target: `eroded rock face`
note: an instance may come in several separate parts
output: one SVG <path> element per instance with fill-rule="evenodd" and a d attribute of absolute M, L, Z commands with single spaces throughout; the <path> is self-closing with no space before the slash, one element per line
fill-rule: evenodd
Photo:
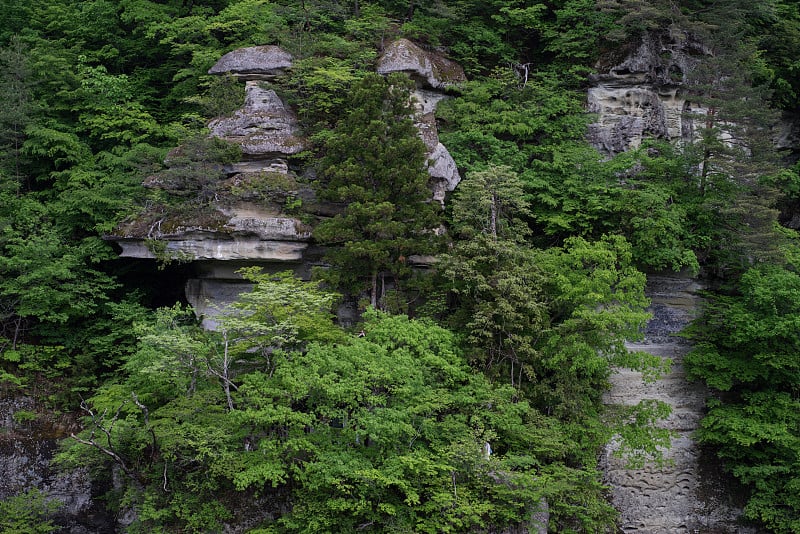
<path fill-rule="evenodd" d="M 432 179 L 431 183 L 433 195 L 433 199 L 444 204 L 446 193 L 454 191 L 461 179 L 457 166 L 454 160 L 443 144 L 437 143 L 436 147 L 429 153 L 428 157 L 429 163 L 428 172 Z"/>
<path fill-rule="evenodd" d="M 606 57 L 597 65 L 598 73 L 590 78 L 593 86 L 588 90 L 588 107 L 590 112 L 598 114 L 598 121 L 589 127 L 589 140 L 598 149 L 608 154 L 615 154 L 639 146 L 643 138 L 672 140 L 688 138 L 692 133 L 692 127 L 683 118 L 689 106 L 681 89 L 689 73 L 707 52 L 703 46 L 685 34 L 673 33 L 651 34 L 643 38 L 638 45 L 627 50 L 620 61 Z"/>
<path fill-rule="evenodd" d="M 412 101 L 415 109 L 414 122 L 427 149 L 428 171 L 431 178 L 431 186 L 433 199 L 443 204 L 447 193 L 453 191 L 461 179 L 456 164 L 446 147 L 439 142 L 435 113 L 438 103 L 448 97 L 442 92 L 444 88 L 462 83 L 466 80 L 463 70 L 458 64 L 438 54 L 424 50 L 407 39 L 399 39 L 388 46 L 379 60 L 377 70 L 378 74 L 388 74 L 394 72 L 404 72 L 417 82 L 417 88 L 412 94 Z"/>
<path fill-rule="evenodd" d="M 219 209 L 219 214 L 224 216 L 227 220 L 225 224 L 215 228 L 181 226 L 170 232 L 160 232 L 150 237 L 160 239 L 165 245 L 165 251 L 156 251 L 148 241 L 141 236 L 120 237 L 116 241 L 122 248 L 121 257 L 148 258 L 156 259 L 161 254 L 167 254 L 177 258 L 229 260 L 251 259 L 282 262 L 287 261 L 299 261 L 311 238 L 311 229 L 295 218 L 277 215 L 250 204 L 244 204 L 228 209 Z"/>
<path fill-rule="evenodd" d="M 248 81 L 246 87 L 246 95 L 244 107 L 234 112 L 232 116 L 220 118 L 211 121 L 208 126 L 212 136 L 239 144 L 242 148 L 243 153 L 249 156 L 267 157 L 277 155 L 291 155 L 299 153 L 306 148 L 306 141 L 298 135 L 298 126 L 296 117 L 273 90 L 261 86 L 258 81 Z"/>
<path fill-rule="evenodd" d="M 464 72 L 460 65 L 438 54 L 427 51 L 406 39 L 400 39 L 388 45 L 378 61 L 377 72 L 384 75 L 394 72 L 404 72 L 408 74 L 414 79 L 433 89 L 442 89 L 448 86 L 463 83 L 466 79 Z"/>
<path fill-rule="evenodd" d="M 240 275 L 221 265 L 257 265 L 267 270 L 291 268 L 308 278 L 308 266 L 320 261 L 322 254 L 311 242 L 311 228 L 295 217 L 299 205 L 307 219 L 337 215 L 345 206 L 319 201 L 308 183 L 314 173 L 301 180 L 302 171 L 292 157 L 307 148 L 295 115 L 268 84 L 275 75 L 291 67 L 291 56 L 277 47 L 266 46 L 241 49 L 225 55 L 209 72 L 218 74 L 229 73 L 246 80 L 244 105 L 229 116 L 217 118 L 209 123 L 210 136 L 240 145 L 243 159 L 237 163 L 209 165 L 209 172 L 217 176 L 192 189 L 178 167 L 183 155 L 177 148 L 165 162 L 172 172 L 158 174 L 146 180 L 147 186 L 186 199 L 179 207 L 157 206 L 137 219 L 120 225 L 111 239 L 121 247 L 123 257 L 189 262 L 186 296 L 210 329 L 215 326 L 213 315 L 251 286 Z M 447 150 L 439 141 L 434 113 L 438 102 L 445 98 L 441 88 L 465 81 L 463 70 L 450 60 L 402 40 L 388 47 L 378 72 L 406 72 L 417 80 L 418 86 L 412 97 L 415 108 L 414 121 L 426 146 L 433 199 L 443 203 L 447 192 L 453 190 L 460 180 L 456 164 Z M 195 209 L 189 206 L 197 195 L 203 207 Z M 216 265 L 211 272 L 199 272 L 200 265 Z M 416 264 L 423 267 L 432 264 L 433 259 Z M 340 320 L 347 324 L 348 318 L 340 315 Z"/>
<path fill-rule="evenodd" d="M 611 404 L 633 405 L 644 399 L 656 399 L 668 403 L 672 408 L 672 414 L 662 425 L 675 433 L 670 449 L 664 453 L 669 463 L 662 468 L 652 465 L 639 469 L 627 469 L 624 460 L 613 456 L 614 444 L 608 445 L 601 463 L 614 505 L 620 512 L 620 528 L 622 532 L 655 533 L 692 533 L 696 532 L 735 533 L 754 532 L 736 523 L 741 511 L 730 499 L 724 478 L 713 463 L 704 458 L 702 449 L 692 436 L 704 412 L 707 390 L 699 383 L 687 382 L 682 360 L 691 348 L 687 341 L 676 336 L 698 312 L 700 284 L 693 278 L 677 276 L 648 276 L 647 294 L 651 301 L 650 311 L 653 315 L 646 328 L 644 342 L 627 345 L 630 350 L 643 351 L 673 361 L 670 373 L 654 383 L 644 384 L 641 373 L 619 369 L 611 378 L 612 387 L 604 401 Z"/>
<path fill-rule="evenodd" d="M 61 440 L 67 438 L 72 422 L 52 420 L 50 416 L 42 414 L 35 420 L 25 422 L 13 416 L 17 412 L 38 413 L 37 408 L 31 397 L 0 397 L 0 418 L 4 432 L 0 434 L 0 500 L 15 496 L 35 488 L 42 492 L 46 499 L 58 502 L 59 508 L 52 518 L 54 524 L 60 526 L 65 533 L 114 532 L 114 519 L 102 511 L 102 507 L 95 503 L 93 486 L 87 469 L 59 470 L 51 464 Z"/>
<path fill-rule="evenodd" d="M 291 68 L 293 58 L 289 53 L 277 46 L 269 45 L 237 49 L 226 54 L 207 72 L 211 74 L 224 74 L 229 73 L 235 76 L 248 79 L 262 79 L 272 77 L 283 73 L 285 69 Z"/>

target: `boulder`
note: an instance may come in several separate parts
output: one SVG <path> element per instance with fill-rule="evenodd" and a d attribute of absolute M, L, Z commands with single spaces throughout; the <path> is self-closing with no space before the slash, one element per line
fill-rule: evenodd
<path fill-rule="evenodd" d="M 394 72 L 405 72 L 418 82 L 431 88 L 439 89 L 465 82 L 466 78 L 463 69 L 456 63 L 435 52 L 426 51 L 417 45 L 406 39 L 400 39 L 388 45 L 378 61 L 377 72 L 384 75 Z"/>
<path fill-rule="evenodd" d="M 429 165 L 428 172 L 432 179 L 433 199 L 442 203 L 444 203 L 446 192 L 452 192 L 461 180 L 456 163 L 445 146 L 438 142 L 436 147 L 428 156 Z"/>
<path fill-rule="evenodd" d="M 211 74 L 222 74 L 229 73 L 235 76 L 248 79 L 257 79 L 270 78 L 278 75 L 292 66 L 292 55 L 277 46 L 268 45 L 237 49 L 226 54 L 207 72 Z"/>

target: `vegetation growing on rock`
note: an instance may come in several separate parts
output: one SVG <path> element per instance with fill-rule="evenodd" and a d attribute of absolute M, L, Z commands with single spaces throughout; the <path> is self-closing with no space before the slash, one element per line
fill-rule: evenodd
<path fill-rule="evenodd" d="M 230 0 L 37 1 L 0 3 L 0 377 L 4 391 L 36 395 L 53 410 L 82 410 L 85 429 L 65 452 L 63 462 L 90 466 L 98 479 L 122 472 L 124 482 L 107 496 L 110 507 L 135 511 L 131 532 L 211 532 L 237 520 L 263 532 L 371 531 L 484 532 L 543 527 L 566 532 L 610 530 L 615 522 L 596 469 L 597 450 L 621 424 L 600 403 L 612 364 L 661 372 L 660 363 L 623 349 L 645 321 L 642 271 L 686 269 L 703 274 L 718 289 L 690 334 L 697 344 L 689 372 L 717 391 L 700 436 L 750 492 L 746 515 L 776 532 L 797 532 L 800 515 L 797 406 L 796 251 L 796 230 L 776 226 L 797 217 L 799 170 L 774 152 L 768 133 L 776 110 L 796 114 L 800 92 L 797 58 L 800 13 L 794 1 L 617 0 L 373 2 Z M 228 231 L 224 208 L 242 201 L 314 224 L 327 289 L 289 277 L 245 272 L 255 289 L 222 313 L 217 331 L 204 331 L 171 293 L 150 284 L 102 238 L 112 233 L 155 237 L 188 224 Z M 680 87 L 692 134 L 682 140 L 652 139 L 623 154 L 601 153 L 588 143 L 584 92 L 594 67 L 604 72 L 651 34 L 692 57 L 685 69 L 651 73 L 663 86 Z M 265 88 L 250 80 L 252 92 L 296 108 L 298 124 L 284 124 L 294 143 L 275 165 L 242 170 L 255 155 L 207 136 L 209 120 L 235 115 L 245 93 L 237 79 L 207 73 L 226 52 L 261 45 L 279 46 L 284 60 Z M 413 124 L 409 77 L 375 75 L 379 53 L 401 38 L 442 59 L 456 81 L 437 111 L 439 135 L 465 179 L 444 207 L 430 200 L 424 146 Z M 373 305 L 351 330 L 333 323 L 331 289 Z M 437 254 L 429 271 L 416 270 L 411 257 Z M 17 496 L 0 506 L 25 519 Z M 37 515 L 48 516 L 51 506 L 33 493 Z M 651 451 L 665 436 L 643 429 Z M 259 514 L 247 506 L 251 501 L 272 503 Z"/>

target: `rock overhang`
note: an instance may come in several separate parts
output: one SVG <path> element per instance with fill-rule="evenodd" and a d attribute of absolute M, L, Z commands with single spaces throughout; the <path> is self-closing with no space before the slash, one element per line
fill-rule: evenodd
<path fill-rule="evenodd" d="M 280 47 L 273 45 L 258 46 L 242 48 L 231 51 L 221 57 L 214 66 L 209 69 L 208 73 L 222 75 L 227 74 L 246 79 L 261 79 L 273 77 L 281 74 L 287 69 L 291 68 L 293 63 L 293 57 Z"/>

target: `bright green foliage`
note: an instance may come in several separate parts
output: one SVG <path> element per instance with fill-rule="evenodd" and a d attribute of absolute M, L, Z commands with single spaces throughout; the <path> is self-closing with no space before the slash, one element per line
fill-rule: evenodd
<path fill-rule="evenodd" d="M 61 506 L 60 502 L 47 498 L 40 490 L 33 489 L 23 493 L 0 501 L 0 532 L 11 534 L 47 534 L 57 531 L 58 527 L 54 525 L 50 517 Z"/>
<path fill-rule="evenodd" d="M 518 176 L 506 167 L 492 167 L 466 176 L 453 199 L 453 229 L 456 240 L 450 252 L 440 258 L 442 279 L 454 297 L 449 322 L 459 331 L 465 331 L 471 360 L 493 380 L 517 388 L 517 395 L 528 398 L 537 408 L 566 422 L 563 431 L 575 439 L 575 455 L 590 463 L 596 446 L 608 439 L 612 428 L 623 434 L 624 447 L 632 460 L 659 457 L 655 444 L 663 444 L 669 436 L 654 429 L 654 422 L 665 415 L 663 404 L 641 405 L 628 413 L 608 414 L 605 428 L 599 423 L 600 401 L 613 365 L 637 369 L 654 379 L 666 370 L 661 359 L 642 353 L 629 353 L 623 342 L 638 338 L 645 319 L 644 276 L 632 266 L 631 248 L 621 236 L 608 236 L 594 243 L 581 238 L 567 238 L 563 247 L 544 250 L 530 249 L 525 243 L 530 231 L 521 218 L 530 213 Z"/>
<path fill-rule="evenodd" d="M 297 109 L 300 121 L 312 132 L 316 132 L 333 127 L 339 118 L 347 112 L 350 101 L 349 93 L 364 73 L 357 71 L 353 61 L 326 56 L 324 57 L 309 57 L 295 62 L 291 71 L 282 82 L 291 89 L 291 104 Z"/>
<path fill-rule="evenodd" d="M 633 247 L 635 264 L 652 269 L 697 270 L 698 264 L 692 248 L 698 245 L 700 229 L 686 207 L 675 199 L 686 198 L 684 181 L 690 167 L 668 147 L 644 148 L 608 161 L 584 142 L 586 119 L 577 93 L 564 90 L 565 80 L 548 73 L 530 72 L 527 82 L 509 72 L 497 71 L 493 77 L 468 84 L 462 96 L 442 104 L 440 115 L 458 127 L 442 133 L 442 138 L 459 162 L 468 170 L 484 168 L 486 161 L 507 165 L 518 174 L 531 201 L 529 216 L 533 221 L 534 241 L 549 244 L 575 234 L 594 240 L 611 233 L 624 235 Z"/>
<path fill-rule="evenodd" d="M 637 339 L 648 315 L 644 310 L 647 303 L 644 293 L 645 276 L 633 267 L 630 247 L 624 239 L 618 236 L 608 236 L 597 242 L 590 242 L 580 238 L 569 238 L 562 249 L 548 249 L 538 259 L 547 274 L 549 302 L 550 327 L 542 339 L 543 371 L 535 386 L 537 393 L 550 408 L 565 417 L 586 412 L 599 400 L 599 395 L 606 387 L 611 363 L 641 368 L 650 366 L 652 362 L 631 360 L 623 341 Z"/>
<path fill-rule="evenodd" d="M 344 345 L 315 346 L 295 362 L 278 368 L 271 381 L 246 382 L 240 390 L 254 408 L 242 411 L 242 421 L 256 430 L 269 421 L 287 421 L 284 437 L 259 444 L 280 458 L 289 453 L 295 460 L 286 466 L 299 485 L 292 513 L 279 519 L 275 531 L 383 531 L 458 532 L 480 527 L 525 524 L 548 491 L 534 470 L 546 458 L 559 455 L 560 443 L 552 429 L 524 403 L 514 403 L 512 388 L 491 388 L 481 376 L 473 374 L 460 359 L 453 335 L 439 328 L 400 317 L 372 316 L 364 326 L 366 337 Z M 303 408 L 293 421 L 280 414 L 302 400 Z M 263 482 L 275 483 L 272 475 Z M 487 443 L 494 452 L 484 452 Z"/>
<path fill-rule="evenodd" d="M 93 263 L 110 257 L 110 250 L 96 238 L 90 238 L 77 242 L 69 242 L 47 219 L 40 206 L 30 202 L 20 201 L 9 207 L 18 209 L 14 215 L 16 224 L 6 226 L 0 235 L 0 244 L 5 252 L 0 258 L 0 267 L 3 273 L 3 283 L 0 293 L 3 297 L 18 301 L 17 314 L 23 317 L 33 317 L 48 322 L 65 323 L 71 318 L 87 317 L 92 315 L 105 297 L 105 293 L 115 285 L 104 273 L 86 266 L 86 262 Z"/>
<path fill-rule="evenodd" d="M 298 350 L 310 342 L 335 342 L 341 340 L 342 332 L 332 324 L 334 317 L 331 310 L 338 297 L 335 293 L 318 289 L 314 284 L 298 280 L 289 271 L 275 275 L 259 273 L 258 268 L 248 268 L 241 271 L 245 279 L 254 283 L 255 287 L 226 309 L 220 319 L 220 329 L 235 333 L 236 343 L 242 345 L 242 352 L 252 353 L 257 346 L 260 351 L 276 350 Z M 242 332 L 262 338 L 257 342 L 247 341 Z"/>
<path fill-rule="evenodd" d="M 458 238 L 451 253 L 443 257 L 443 272 L 460 302 L 454 320 L 469 333 L 469 342 L 480 348 L 480 358 L 488 370 L 503 362 L 502 369 L 511 369 L 510 384 L 520 386 L 523 373 L 545 390 L 563 382 L 580 388 L 576 380 L 555 379 L 552 384 L 544 377 L 562 371 L 588 378 L 596 394 L 601 391 L 609 369 L 609 358 L 625 357 L 624 339 L 635 339 L 646 315 L 643 311 L 646 301 L 643 294 L 644 276 L 631 266 L 631 251 L 623 238 L 614 235 L 594 244 L 578 237 L 566 240 L 564 247 L 539 252 L 524 245 L 529 230 L 520 217 L 529 213 L 518 177 L 506 167 L 473 173 L 466 178 L 453 201 L 453 228 Z M 563 394 L 560 401 L 583 402 L 581 394 Z"/>
<path fill-rule="evenodd" d="M 774 532 L 796 532 L 800 524 L 800 482 L 797 477 L 800 465 L 800 403 L 797 398 L 800 382 L 798 319 L 800 315 L 800 276 L 793 271 L 767 266 L 747 271 L 741 278 L 738 295 L 713 297 L 707 304 L 704 315 L 694 323 L 689 333 L 696 342 L 695 349 L 686 357 L 687 369 L 692 377 L 701 379 L 720 393 L 717 399 L 709 400 L 709 415 L 703 420 L 698 435 L 703 442 L 713 445 L 729 470 L 750 489 L 751 493 L 745 512 L 746 516 L 760 521 Z"/>
<path fill-rule="evenodd" d="M 459 302 L 452 320 L 459 329 L 466 329 L 468 342 L 476 348 L 476 363 L 491 375 L 499 375 L 512 386 L 521 387 L 523 378 L 535 378 L 534 363 L 538 356 L 537 342 L 548 325 L 547 306 L 544 291 L 545 277 L 537 264 L 535 252 L 524 245 L 529 230 L 520 218 L 528 212 L 521 185 L 515 173 L 505 166 L 471 173 L 461 184 L 453 202 L 453 229 L 458 239 L 451 252 L 441 257 L 443 277 L 448 281 L 448 287 L 456 296 Z"/>
<path fill-rule="evenodd" d="M 468 171 L 490 162 L 495 165 L 507 165 L 526 179 L 525 173 L 531 162 L 541 160 L 548 161 L 559 152 L 562 144 L 584 138 L 587 120 L 582 107 L 582 93 L 570 90 L 577 79 L 573 73 L 559 74 L 532 70 L 515 72 L 509 69 L 497 68 L 489 77 L 467 83 L 459 97 L 442 103 L 437 111 L 437 116 L 443 119 L 447 128 L 442 131 L 441 138 L 456 159 Z"/>
<path fill-rule="evenodd" d="M 320 191 L 321 198 L 346 203 L 343 213 L 321 223 L 315 230 L 315 238 L 331 246 L 326 258 L 336 269 L 334 277 L 340 286 L 354 293 L 369 292 L 371 305 L 385 307 L 386 278 L 394 284 L 395 290 L 401 290 L 401 280 L 410 274 L 405 258 L 413 254 L 432 253 L 436 241 L 434 231 L 438 223 L 437 206 L 432 200 L 425 163 L 425 148 L 411 120 L 410 81 L 403 75 L 393 75 L 385 79 L 377 75 L 368 75 L 353 89 L 348 112 L 333 131 L 322 137 L 324 155 L 319 164 L 323 185 Z"/>
<path fill-rule="evenodd" d="M 250 272 L 256 290 L 219 318 L 220 332 L 202 332 L 190 323 L 180 309 L 162 310 L 156 323 L 141 327 L 141 351 L 128 362 L 129 377 L 122 384 L 105 386 L 90 400 L 91 412 L 80 440 L 91 447 L 76 446 L 64 456 L 65 462 L 89 455 L 98 466 L 104 455 L 132 478 L 125 497 L 139 512 L 137 528 L 154 531 L 160 528 L 201 532 L 230 517 L 227 507 L 255 494 L 269 496 L 275 519 L 262 526 L 273 532 L 368 531 L 462 532 L 466 530 L 531 525 L 536 511 L 547 502 L 553 523 L 589 530 L 611 523 L 614 511 L 604 502 L 594 472 L 563 465 L 568 449 L 557 424 L 518 399 L 514 388 L 492 384 L 465 365 L 455 335 L 429 323 L 370 311 L 363 326 L 365 337 L 347 336 L 333 327 L 326 311 L 331 296 L 284 276 L 277 278 Z M 284 343 L 288 330 L 310 345 L 303 351 L 285 351 L 259 344 L 262 338 Z M 289 296 L 292 302 L 290 315 L 283 310 Z"/>

